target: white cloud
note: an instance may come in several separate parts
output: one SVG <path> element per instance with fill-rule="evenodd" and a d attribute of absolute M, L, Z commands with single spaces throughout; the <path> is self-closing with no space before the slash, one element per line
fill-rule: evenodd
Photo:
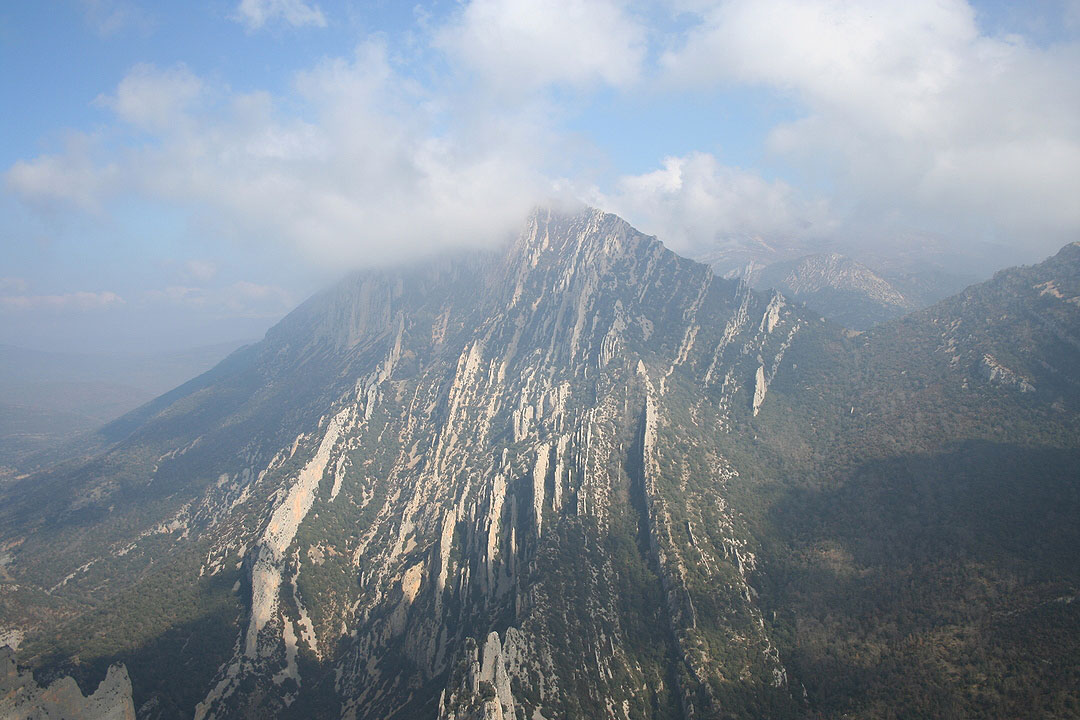
<path fill-rule="evenodd" d="M 973 235 L 995 232 L 1013 236 L 1040 236 L 1032 241 L 1052 248 L 1080 230 L 1080 112 L 1080 86 L 1074 76 L 1080 64 L 1080 43 L 1036 47 L 1015 36 L 1000 38 L 981 35 L 972 8 L 961 0 L 915 0 L 903 3 L 883 3 L 870 0 L 730 0 L 704 10 L 682 46 L 664 56 L 661 63 L 672 80 L 693 87 L 740 84 L 767 86 L 793 97 L 806 113 L 801 119 L 772 129 L 770 149 L 817 172 L 826 171 L 836 184 L 836 195 L 854 207 L 854 213 L 879 221 L 891 216 L 913 225 L 931 223 L 944 230 Z"/>
<path fill-rule="evenodd" d="M 828 208 L 823 201 L 804 198 L 798 191 L 782 181 L 768 181 L 753 173 L 722 165 L 712 154 L 692 153 L 686 156 L 665 158 L 661 169 L 639 175 L 625 176 L 618 180 L 612 192 L 592 191 L 591 202 L 619 214 L 644 231 L 655 234 L 676 251 L 695 256 L 729 238 L 764 237 L 772 239 L 802 239 L 820 237 L 834 228 Z"/>
<path fill-rule="evenodd" d="M 204 90 L 203 82 L 181 64 L 168 69 L 161 69 L 149 64 L 138 64 L 132 68 L 119 84 L 114 95 L 108 96 L 100 95 L 95 103 L 112 109 L 120 119 L 138 128 L 149 131 L 160 131 L 175 127 Z"/>
<path fill-rule="evenodd" d="M 31 204 L 43 209 L 50 209 L 70 203 L 83 210 L 95 212 L 100 211 L 100 200 L 115 188 L 121 169 L 113 162 L 98 163 L 94 156 L 94 138 L 85 135 L 74 134 L 69 137 L 64 153 L 46 154 L 33 159 L 16 161 L 4 175 L 5 188 L 18 194 Z"/>
<path fill-rule="evenodd" d="M 162 303 L 191 310 L 203 311 L 223 317 L 240 318 L 277 318 L 295 306 L 296 298 L 288 291 L 278 286 L 254 283 L 247 281 L 238 281 L 225 286 L 214 288 L 191 286 L 170 286 L 161 290 L 149 291 L 145 298 L 152 303 Z"/>
<path fill-rule="evenodd" d="M 294 27 L 310 26 L 326 27 L 327 21 L 318 5 L 300 0 L 242 0 L 236 9 L 235 18 L 246 26 L 251 31 L 261 29 L 266 23 L 280 20 Z"/>
<path fill-rule="evenodd" d="M 26 295 L 0 296 L 0 308 L 7 310 L 23 311 L 28 310 L 90 310 L 103 309 L 123 304 L 125 300 L 117 294 L 109 291 L 95 292 L 87 292 L 83 291 L 56 295 Z"/>
<path fill-rule="evenodd" d="M 381 43 L 364 43 L 352 58 L 328 60 L 295 78 L 295 96 L 279 99 L 266 93 L 230 94 L 223 88 L 206 89 L 206 83 L 182 67 L 166 70 L 138 65 L 103 103 L 145 135 L 114 149 L 109 164 L 95 164 L 88 149 L 18 162 L 6 175 L 7 186 L 32 202 L 67 200 L 83 208 L 99 208 L 115 197 L 140 197 L 181 207 L 219 235 L 250 244 L 285 243 L 316 263 L 331 268 L 393 260 L 451 245 L 491 245 L 516 229 L 535 198 L 542 195 L 545 182 L 532 168 L 539 167 L 545 147 L 529 123 L 511 115 L 485 119 L 482 126 L 448 127 L 444 113 L 425 91 L 395 72 Z M 305 118 L 281 112 L 280 105 L 302 105 Z M 209 91 L 225 102 L 200 103 L 197 98 Z"/>
<path fill-rule="evenodd" d="M 125 0 L 78 0 L 83 8 L 84 16 L 87 23 L 97 34 L 103 37 L 113 36 L 131 28 L 144 32 L 149 32 L 153 23 L 145 11 Z"/>
<path fill-rule="evenodd" d="M 618 213 L 687 253 L 726 234 L 808 238 L 855 227 L 887 233 L 886 224 L 973 237 L 989 230 L 1057 246 L 1080 228 L 1080 87 L 1070 72 L 1080 65 L 1080 46 L 1066 42 L 1042 47 L 980 33 L 972 8 L 960 0 L 914 0 L 903 4 L 853 0 L 671 0 L 649 7 L 605 0 L 467 0 L 442 26 L 419 38 L 445 54 L 433 59 L 426 48 L 409 47 L 411 65 L 402 69 L 382 42 L 364 42 L 351 57 L 328 59 L 295 76 L 291 91 L 237 93 L 184 67 L 135 66 L 99 104 L 115 113 L 115 125 L 94 135 L 74 135 L 64 150 L 17 162 L 4 175 L 6 186 L 31 203 L 107 212 L 115 200 L 142 199 L 180 209 L 194 225 L 249 246 L 284 245 L 327 268 L 394 260 L 450 245 L 490 245 L 514 230 L 532 202 L 551 193 L 555 177 L 567 187 L 584 187 L 581 168 L 599 152 L 565 127 L 576 103 L 587 104 L 601 85 L 652 96 L 652 103 L 673 102 L 672 112 L 693 112 L 720 87 L 761 86 L 793 102 L 800 118 L 771 128 L 767 148 L 795 173 L 829 187 L 829 205 L 790 184 L 724 165 L 706 152 L 670 157 L 658 169 L 585 192 L 587 200 Z M 247 1 L 237 11 L 251 27 L 273 22 L 314 22 L 323 15 L 314 4 Z M 682 13 L 676 25 L 698 20 L 675 37 L 645 24 L 628 6 L 647 14 Z M 205 284 L 212 276 L 187 267 L 184 283 Z M 583 125 L 596 127 L 608 119 L 592 114 Z M 661 88 L 649 78 L 658 68 Z"/>
<path fill-rule="evenodd" d="M 184 266 L 184 272 L 186 276 L 198 281 L 205 282 L 210 280 L 217 274 L 218 268 L 216 264 L 210 261 L 197 259 L 186 262 Z"/>
<path fill-rule="evenodd" d="M 641 23 L 625 11 L 624 4 L 610 0 L 470 0 L 458 18 L 437 33 L 436 43 L 458 61 L 501 90 L 522 93 L 550 84 L 584 86 L 601 82 L 617 86 L 629 85 L 638 78 L 646 52 L 645 33 Z"/>

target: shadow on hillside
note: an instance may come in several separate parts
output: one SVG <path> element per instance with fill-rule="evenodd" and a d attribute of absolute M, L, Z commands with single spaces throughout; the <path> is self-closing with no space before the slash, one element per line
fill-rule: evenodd
<path fill-rule="evenodd" d="M 831 488 L 816 489 L 793 488 L 773 507 L 770 520 L 776 532 L 788 542 L 796 544 L 828 539 L 843 543 L 853 554 L 857 563 L 899 566 L 961 556 L 990 564 L 1021 560 L 1032 572 L 1045 571 L 1052 577 L 1080 575 L 1080 563 L 1075 549 L 1080 546 L 1080 524 L 1075 521 L 1080 511 L 1080 451 L 978 441 L 966 441 L 937 454 L 912 454 L 870 461 L 857 466 L 846 478 L 836 478 Z"/>
<path fill-rule="evenodd" d="M 46 684 L 61 675 L 71 675 L 86 695 L 93 692 L 113 663 L 121 662 L 126 665 L 131 679 L 136 710 L 149 698 L 152 691 L 157 692 L 160 700 L 150 717 L 173 718 L 191 717 L 196 704 L 204 698 L 218 669 L 232 654 L 243 616 L 240 603 L 218 602 L 197 618 L 171 625 L 163 632 L 127 651 L 119 653 L 94 651 L 95 640 L 108 646 L 110 639 L 106 634 L 136 632 L 143 623 L 153 621 L 146 616 L 154 612 L 156 598 L 145 597 L 134 602 L 145 605 L 120 608 L 102 607 L 93 612 L 125 617 L 132 627 L 116 627 L 87 635 L 85 628 L 70 624 L 61 628 L 54 639 L 42 638 L 20 652 L 20 662 L 37 648 L 44 654 L 29 658 L 39 683 Z M 230 593 L 233 576 L 216 576 L 199 580 L 204 592 L 220 597 Z M 69 653 L 77 648 L 76 656 Z"/>
<path fill-rule="evenodd" d="M 792 677 L 807 688 L 809 706 L 826 718 L 853 712 L 865 716 L 926 717 L 1074 716 L 1080 677 L 1080 658 L 1073 642 L 1080 633 L 1080 562 L 1076 553 L 1080 541 L 1080 451 L 969 440 L 932 455 L 907 455 L 865 462 L 825 489 L 790 488 L 772 508 L 768 522 L 779 543 L 759 579 L 763 609 L 774 618 L 774 633 Z"/>

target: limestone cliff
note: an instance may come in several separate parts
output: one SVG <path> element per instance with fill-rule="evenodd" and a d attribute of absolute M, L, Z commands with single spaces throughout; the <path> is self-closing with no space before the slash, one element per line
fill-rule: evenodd
<path fill-rule="evenodd" d="M 0 650 L 0 717 L 4 720 L 44 720 L 48 718 L 62 718 L 70 720 L 134 720 L 135 714 L 132 698 L 132 688 L 126 667 L 120 664 L 110 667 L 105 678 L 91 695 L 85 697 L 72 677 L 63 677 L 55 680 L 44 687 L 40 686 L 29 671 L 19 671 L 12 652 L 7 646 Z"/>

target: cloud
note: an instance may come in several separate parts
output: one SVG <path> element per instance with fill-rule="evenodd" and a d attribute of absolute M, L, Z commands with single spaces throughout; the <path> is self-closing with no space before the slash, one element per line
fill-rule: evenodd
<path fill-rule="evenodd" d="M 26 295 L 0 296 L 0 308 L 16 311 L 41 310 L 93 310 L 104 309 L 123 304 L 124 300 L 118 294 L 108 291 L 101 292 L 77 292 L 55 295 Z"/>
<path fill-rule="evenodd" d="M 99 36 L 110 37 L 132 28 L 145 33 L 151 30 L 153 22 L 144 10 L 123 0 L 79 0 L 86 22 Z"/>
<path fill-rule="evenodd" d="M 803 111 L 802 118 L 773 128 L 768 143 L 772 151 L 834 181 L 837 197 L 850 205 L 853 213 L 880 223 L 891 218 L 970 236 L 998 233 L 1014 236 L 1036 236 L 1051 247 L 1080 232 L 1080 114 L 1080 86 L 1074 78 L 1080 63 L 1080 44 L 1075 42 L 1036 47 L 1017 36 L 990 37 L 980 33 L 973 8 L 960 0 L 916 0 L 904 3 L 882 3 L 869 0 L 733 0 L 698 9 L 698 21 L 680 46 L 664 55 L 660 63 L 671 82 L 697 88 L 737 85 L 765 86 L 792 98 Z"/>
<path fill-rule="evenodd" d="M 470 0 L 454 21 L 437 32 L 435 43 L 457 61 L 487 82 L 502 90 L 524 93 L 549 84 L 585 86 L 601 83 L 625 87 L 638 79 L 646 51 L 645 32 L 642 23 L 626 12 L 624 4 L 610 0 Z"/>
<path fill-rule="evenodd" d="M 217 274 L 218 268 L 216 264 L 212 262 L 204 260 L 190 260 L 184 264 L 184 275 L 198 281 L 205 282 L 210 280 Z"/>
<path fill-rule="evenodd" d="M 325 59 L 294 76 L 283 92 L 238 92 L 185 66 L 136 65 L 97 105 L 113 113 L 113 124 L 93 133 L 73 133 L 64 149 L 14 163 L 4 175 L 5 186 L 30 204 L 53 211 L 65 205 L 102 215 L 141 202 L 179 212 L 188 226 L 249 248 L 282 249 L 328 269 L 393 261 L 449 246 L 491 246 L 516 230 L 531 204 L 559 187 L 584 188 L 583 199 L 621 214 L 686 253 L 723 236 L 806 237 L 871 230 L 877 239 L 911 227 L 969 240 L 988 235 L 1050 249 L 1080 233 L 1080 87 L 1070 72 L 1080 65 L 1080 44 L 1065 42 L 1036 46 L 1016 36 L 991 37 L 980 31 L 973 9 L 959 0 L 914 0 L 904 4 L 851 0 L 684 0 L 631 4 L 608 0 L 470 0 L 398 48 L 388 48 L 388 39 L 364 41 L 350 56 Z M 624 122 L 601 113 L 633 107 L 644 96 L 681 114 L 727 104 L 726 90 L 764 87 L 765 104 L 782 105 L 788 119 L 769 128 L 766 154 L 787 182 L 723 164 L 714 154 L 682 151 L 649 172 L 625 175 L 599 188 L 582 179 L 605 142 L 590 143 L 586 129 Z M 315 4 L 248 1 L 236 11 L 252 28 L 272 22 L 326 22 Z M 631 119 L 610 145 L 632 157 L 628 139 L 647 132 Z M 188 267 L 182 282 L 200 286 L 216 276 Z M 828 189 L 829 203 L 799 182 L 798 177 Z"/>
<path fill-rule="evenodd" d="M 113 161 L 101 162 L 95 157 L 95 140 L 91 136 L 74 132 L 68 139 L 65 150 L 60 153 L 42 155 L 31 160 L 17 160 L 3 177 L 5 188 L 17 194 L 30 204 L 42 210 L 51 211 L 68 204 L 85 211 L 100 212 L 102 199 L 114 190 L 122 169 Z"/>
<path fill-rule="evenodd" d="M 102 137 L 93 134 L 73 132 L 68 135 L 64 151 L 15 162 L 4 175 L 5 186 L 35 205 L 49 209 L 66 202 L 84 210 L 101 212 L 103 201 L 129 187 L 134 178 L 133 156 L 102 145 Z M 190 134 L 189 114 L 204 91 L 204 83 L 182 64 L 163 70 L 148 64 L 137 64 L 123 78 L 113 94 L 97 96 L 94 104 L 112 110 L 120 121 L 141 132 L 174 136 L 181 133 Z"/>
<path fill-rule="evenodd" d="M 160 69 L 153 65 L 142 63 L 133 67 L 119 84 L 114 94 L 97 96 L 96 104 L 112 109 L 119 119 L 140 129 L 148 131 L 167 130 L 177 124 L 203 92 L 204 83 L 182 64 L 166 69 Z"/>
<path fill-rule="evenodd" d="M 767 181 L 757 174 L 721 164 L 714 155 L 703 153 L 692 153 L 685 156 L 665 158 L 660 169 L 642 174 L 620 177 L 611 192 L 592 191 L 590 201 L 619 214 L 644 231 L 655 234 L 676 251 L 695 256 L 710 248 L 719 240 L 762 236 L 773 239 L 802 239 L 820 237 L 831 231 L 835 224 L 825 201 L 805 198 L 799 191 L 782 181 Z"/>
<path fill-rule="evenodd" d="M 451 245 L 481 246 L 498 242 L 518 227 L 536 197 L 542 196 L 546 181 L 533 169 L 541 164 L 546 145 L 532 125 L 510 114 L 455 126 L 435 97 L 394 70 L 382 42 L 360 44 L 352 57 L 327 60 L 295 77 L 293 94 L 279 99 L 264 92 L 240 94 L 208 85 L 181 66 L 167 70 L 137 65 L 101 103 L 141 133 L 99 153 L 111 162 L 95 164 L 87 147 L 16 163 L 5 176 L 8 187 L 33 203 L 68 201 L 82 208 L 99 208 L 117 198 L 137 197 L 182 208 L 220 236 L 254 246 L 268 243 L 288 246 L 315 264 L 330 268 L 395 260 Z M 303 116 L 282 111 L 281 107 L 302 107 Z M 199 102 L 205 94 L 213 94 L 218 103 Z"/>
<path fill-rule="evenodd" d="M 294 27 L 310 26 L 319 27 L 327 27 L 327 20 L 318 5 L 300 0 L 242 0 L 236 10 L 234 17 L 251 31 L 258 30 L 269 22 L 282 21 Z"/>
<path fill-rule="evenodd" d="M 295 306 L 297 300 L 289 291 L 277 286 L 253 283 L 248 281 L 238 281 L 222 287 L 214 288 L 186 286 L 172 286 L 146 293 L 146 299 L 151 303 L 162 303 L 191 310 L 205 311 L 222 317 L 243 318 L 277 318 Z"/>

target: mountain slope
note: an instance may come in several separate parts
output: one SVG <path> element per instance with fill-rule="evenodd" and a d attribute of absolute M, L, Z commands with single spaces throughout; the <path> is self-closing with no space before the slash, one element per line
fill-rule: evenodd
<path fill-rule="evenodd" d="M 747 281 L 756 288 L 764 290 L 776 289 L 793 299 L 804 303 L 837 323 L 856 330 L 862 330 L 889 319 L 898 317 L 915 308 L 915 303 L 887 281 L 862 264 L 836 253 L 827 253 L 806 256 L 793 261 L 775 263 L 752 271 Z"/>
<path fill-rule="evenodd" d="M 23 474 L 50 464 L 58 454 L 72 455 L 101 449 L 91 445 L 82 448 L 80 436 L 95 430 L 182 382 L 206 371 L 237 347 L 238 342 L 194 348 L 186 351 L 162 352 L 124 356 L 53 353 L 0 345 L 0 476 Z"/>
<path fill-rule="evenodd" d="M 78 462 L 7 485 L 0 511 L 0 533 L 7 552 L 0 621 L 28 634 L 19 656 L 45 673 L 67 671 L 90 685 L 116 660 L 127 661 L 140 717 L 735 717 L 876 716 L 882 707 L 941 701 L 989 715 L 1026 699 L 1016 688 L 985 688 L 979 705 L 963 694 L 1010 661 L 1018 678 L 1040 677 L 1039 702 L 1075 703 L 1076 658 L 1064 647 L 1049 659 L 1055 674 L 1022 653 L 1031 636 L 957 617 L 972 606 L 989 618 L 1050 611 L 1036 632 L 1069 627 L 1073 603 L 1051 604 L 1079 585 L 1063 520 L 1076 507 L 1077 335 L 1075 248 L 1042 266 L 1010 272 L 949 302 L 852 339 L 774 294 L 763 295 L 670 252 L 615 217 L 590 210 L 571 217 L 538 210 L 512 248 L 399 269 L 362 273 L 304 304 L 253 346 L 103 430 L 109 449 L 89 463 Z M 980 645 L 971 680 L 909 648 L 912 641 L 958 654 L 964 643 L 932 634 L 944 627 Z M 870 656 L 922 671 L 936 697 L 890 673 L 856 666 Z M 1017 569 L 1027 546 L 1041 551 L 1027 575 Z M 920 542 L 909 553 L 887 551 L 913 531 Z M 898 600 L 891 606 L 867 606 L 882 589 Z M 987 489 L 981 514 L 963 509 Z"/>
<path fill-rule="evenodd" d="M 729 453 L 768 478 L 774 489 L 746 488 L 743 507 L 759 507 L 763 535 L 775 543 L 760 589 L 767 607 L 778 614 L 774 635 L 790 672 L 807 687 L 809 704 L 824 716 L 1076 717 L 1080 659 L 1078 652 L 1080 569 L 1074 555 L 1080 532 L 1070 518 L 1080 507 L 1077 410 L 1080 406 L 1080 313 L 1080 246 L 1073 244 L 1039 266 L 1009 270 L 938 305 L 844 341 L 793 346 L 789 359 L 799 369 L 780 378 L 754 426 L 758 443 L 780 450 L 768 457 L 753 447 Z"/>

